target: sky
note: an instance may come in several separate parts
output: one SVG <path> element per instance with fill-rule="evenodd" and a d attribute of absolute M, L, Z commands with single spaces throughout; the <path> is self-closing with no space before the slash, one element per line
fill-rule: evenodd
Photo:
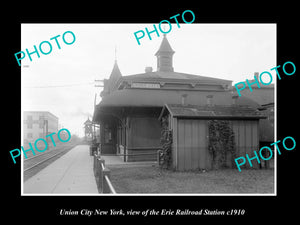
<path fill-rule="evenodd" d="M 159 31 L 160 37 L 153 33 L 151 35 L 152 41 L 146 36 L 140 40 L 141 46 L 137 42 L 133 33 L 140 30 L 153 29 L 153 24 L 40 24 L 21 24 L 21 51 L 34 52 L 34 44 L 38 49 L 41 42 L 48 41 L 52 44 L 52 52 L 47 55 L 40 54 L 40 58 L 35 54 L 31 55 L 32 61 L 26 56 L 21 63 L 21 97 L 22 111 L 48 111 L 59 117 L 59 124 L 79 136 L 84 136 L 83 123 L 93 116 L 95 95 L 97 104 L 101 101 L 100 93 L 103 88 L 95 87 L 96 79 L 108 79 L 116 59 L 121 72 L 123 76 L 135 74 L 144 72 L 146 66 L 151 66 L 155 72 L 157 68 L 155 54 L 161 43 L 163 35 Z M 276 24 L 188 24 L 180 23 L 180 28 L 172 22 L 172 29 L 167 35 L 170 44 L 174 51 L 173 62 L 174 71 L 231 80 L 235 83 L 249 79 L 253 79 L 254 72 L 270 71 L 275 78 L 275 71 L 269 70 L 276 66 Z M 62 39 L 62 35 L 67 31 L 72 31 L 76 38 L 74 44 L 66 45 Z M 57 35 L 61 35 L 57 39 L 60 45 L 61 49 L 57 47 L 55 40 L 49 40 Z M 72 41 L 72 36 L 67 33 L 65 37 L 67 42 Z M 47 44 L 42 44 L 45 52 L 49 50 Z"/>

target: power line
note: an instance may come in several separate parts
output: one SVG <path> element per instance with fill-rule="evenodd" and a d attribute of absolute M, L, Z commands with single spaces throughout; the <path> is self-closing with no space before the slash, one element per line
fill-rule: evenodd
<path fill-rule="evenodd" d="M 95 79 L 95 82 L 98 83 L 98 84 L 95 84 L 95 87 L 104 87 L 104 80 Z M 103 84 L 99 84 L 100 83 L 98 82 L 102 83 Z"/>
<path fill-rule="evenodd" d="M 54 85 L 38 86 L 26 86 L 23 88 L 54 88 L 67 87 L 82 86 L 87 85 L 91 85 L 95 83 L 93 82 L 88 82 L 88 83 L 72 84 L 58 85 Z"/>

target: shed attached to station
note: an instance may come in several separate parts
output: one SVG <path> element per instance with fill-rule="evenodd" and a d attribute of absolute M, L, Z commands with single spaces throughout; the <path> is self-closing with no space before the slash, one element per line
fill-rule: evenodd
<path fill-rule="evenodd" d="M 187 170 L 204 169 L 209 169 L 223 167 L 227 167 L 231 168 L 235 157 L 243 156 L 247 153 L 250 157 L 254 156 L 253 151 L 258 149 L 259 145 L 259 119 L 264 118 L 257 110 L 249 106 L 235 105 L 207 105 L 203 106 L 195 105 L 178 105 L 166 104 L 162 110 L 159 119 L 161 120 L 164 118 L 168 123 L 168 128 L 172 134 L 172 165 L 173 169 L 181 171 Z M 235 153 L 227 152 L 225 156 L 224 162 L 220 164 L 220 157 L 215 159 L 209 150 L 211 138 L 219 139 L 222 131 L 220 130 L 212 136 L 210 133 L 210 128 L 209 123 L 212 121 L 222 121 L 227 125 L 234 135 Z M 223 150 L 224 146 L 219 146 L 219 151 Z M 253 162 L 255 168 L 259 166 Z"/>

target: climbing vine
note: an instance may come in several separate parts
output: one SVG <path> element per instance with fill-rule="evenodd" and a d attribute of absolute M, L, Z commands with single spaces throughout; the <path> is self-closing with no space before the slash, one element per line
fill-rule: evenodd
<path fill-rule="evenodd" d="M 172 160 L 172 132 L 173 131 L 169 130 L 168 122 L 168 118 L 166 115 L 164 118 L 163 116 L 161 121 L 162 125 L 161 136 L 160 142 L 162 147 L 162 152 L 159 157 L 160 157 L 160 167 L 165 169 L 169 169 L 171 168 Z"/>
<path fill-rule="evenodd" d="M 226 164 L 227 160 L 228 153 L 231 153 L 231 160 L 232 166 L 234 163 L 234 159 L 236 156 L 236 147 L 234 139 L 234 133 L 232 129 L 228 120 L 210 120 L 209 122 L 208 120 L 209 136 L 209 142 L 208 146 L 209 148 L 209 152 L 212 158 L 212 167 L 215 168 L 223 167 L 227 167 L 228 165 Z"/>

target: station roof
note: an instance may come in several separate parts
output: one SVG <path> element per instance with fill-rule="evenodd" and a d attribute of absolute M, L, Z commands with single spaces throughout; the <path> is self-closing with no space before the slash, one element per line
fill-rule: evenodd
<path fill-rule="evenodd" d="M 211 106 L 207 105 L 203 106 L 195 105 L 182 105 L 166 104 L 163 109 L 160 115 L 160 119 L 167 111 L 174 117 L 185 118 L 199 118 L 204 119 L 202 118 L 225 119 L 253 119 L 266 118 L 259 111 L 252 107 L 243 105 L 215 105 Z"/>
<path fill-rule="evenodd" d="M 109 95 L 103 97 L 101 102 L 96 107 L 162 107 L 166 104 L 181 104 L 182 100 L 182 95 L 185 94 L 186 96 L 186 103 L 194 105 L 207 105 L 207 100 L 206 96 L 213 95 L 212 102 L 215 105 L 232 105 L 232 94 L 228 91 L 212 92 L 214 91 L 192 91 L 178 90 L 156 89 L 124 89 L 115 91 Z M 246 97 L 241 96 L 237 98 L 236 103 L 238 105 L 247 105 L 256 108 L 260 105 Z"/>
<path fill-rule="evenodd" d="M 93 117 L 93 121 L 99 121 L 99 118 L 103 115 L 107 115 L 117 111 L 122 108 L 162 108 L 166 105 L 178 105 L 182 104 L 183 94 L 185 97 L 185 103 L 188 105 L 192 105 L 202 107 L 207 107 L 207 95 L 213 95 L 211 101 L 215 108 L 218 112 L 211 112 L 205 111 L 199 112 L 199 116 L 202 114 L 207 116 L 220 113 L 222 112 L 225 115 L 232 113 L 231 108 L 233 101 L 231 92 L 227 91 L 214 92 L 212 91 L 191 91 L 177 90 L 155 89 L 124 89 L 122 90 L 118 90 L 108 95 L 103 97 L 101 102 L 97 105 L 96 105 Z M 248 98 L 241 96 L 236 99 L 235 105 L 235 114 L 248 112 L 247 107 L 251 108 L 250 112 L 252 110 L 257 109 L 260 105 Z M 176 116 L 181 109 L 183 114 L 190 115 L 196 111 L 178 108 L 176 112 Z M 244 106 L 244 108 L 239 111 L 237 110 L 237 106 Z M 218 106 L 225 107 L 223 111 Z M 242 117 L 245 114 L 241 114 Z"/>
<path fill-rule="evenodd" d="M 133 81 L 135 81 L 141 79 L 151 80 L 160 79 L 166 79 L 175 80 L 188 81 L 192 80 L 193 81 L 207 81 L 220 83 L 229 82 L 231 83 L 233 81 L 223 79 L 210 77 L 206 76 L 190 74 L 186 73 L 179 72 L 165 71 L 158 71 L 154 72 L 149 72 L 131 75 L 125 76 L 122 77 L 122 80 Z"/>

